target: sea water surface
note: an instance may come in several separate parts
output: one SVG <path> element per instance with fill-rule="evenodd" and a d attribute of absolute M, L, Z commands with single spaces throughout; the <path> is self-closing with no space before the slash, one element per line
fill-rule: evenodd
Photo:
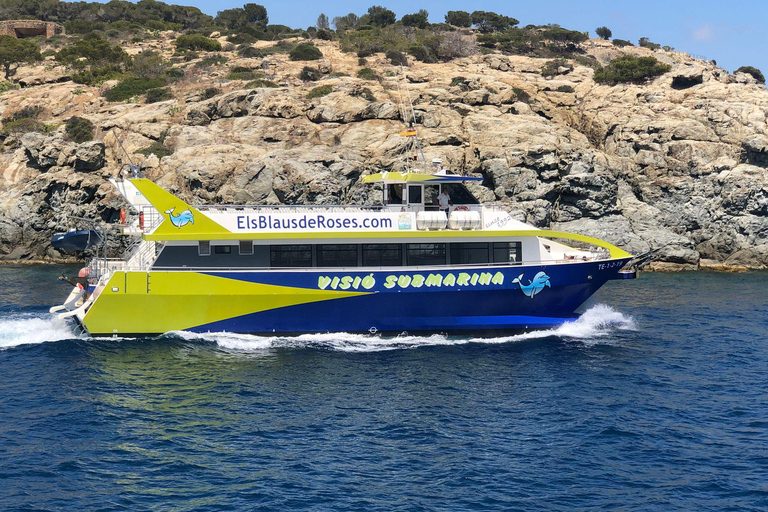
<path fill-rule="evenodd" d="M 338 511 L 767 510 L 768 498 L 768 273 L 720 274 L 715 273 L 643 274 L 637 281 L 608 283 L 592 300 L 579 321 L 548 331 L 491 339 L 441 336 L 388 338 L 341 334 L 307 335 L 294 338 L 172 333 L 154 339 L 80 340 L 46 311 L 66 297 L 69 288 L 55 281 L 65 267 L 4 266 L 0 268 L 0 509 L 6 511 L 164 511 L 285 510 Z"/>

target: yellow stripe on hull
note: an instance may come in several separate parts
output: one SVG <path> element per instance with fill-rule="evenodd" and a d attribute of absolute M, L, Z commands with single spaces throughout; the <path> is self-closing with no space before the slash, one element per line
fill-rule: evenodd
<path fill-rule="evenodd" d="M 328 290 L 316 290 L 254 283 L 193 272 L 115 272 L 108 284 L 85 315 L 83 322 L 88 331 L 95 334 L 154 334 L 177 330 L 183 330 L 248 314 L 295 305 L 365 295 L 370 292 L 351 292 Z"/>

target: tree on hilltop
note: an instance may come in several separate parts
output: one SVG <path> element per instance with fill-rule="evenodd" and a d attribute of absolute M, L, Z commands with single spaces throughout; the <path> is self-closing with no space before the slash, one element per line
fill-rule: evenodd
<path fill-rule="evenodd" d="M 268 23 L 268 16 L 266 8 L 260 4 L 249 3 L 240 8 L 235 8 L 219 11 L 214 21 L 218 24 L 222 25 L 230 29 L 241 30 L 253 25 L 261 29 L 265 29 Z"/>
<path fill-rule="evenodd" d="M 14 73 L 19 64 L 24 63 L 30 63 L 42 60 L 40 49 L 38 45 L 32 41 L 23 39 L 18 39 L 12 36 L 6 35 L 0 35 L 0 64 L 4 68 L 5 74 L 5 78 L 7 81 L 14 70 Z"/>
<path fill-rule="evenodd" d="M 368 9 L 367 16 L 367 23 L 374 26 L 383 27 L 394 24 L 396 20 L 396 16 L 394 12 L 382 6 L 372 6 Z"/>
<path fill-rule="evenodd" d="M 315 25 L 318 30 L 328 30 L 330 26 L 329 23 L 328 17 L 323 13 L 322 13 L 318 16 L 317 20 L 316 25 Z"/>
<path fill-rule="evenodd" d="M 480 11 L 474 11 L 471 15 L 472 24 L 477 26 L 481 33 L 486 33 L 506 30 L 519 24 L 519 20 L 492 12 Z"/>
<path fill-rule="evenodd" d="M 337 31 L 344 31 L 350 29 L 354 29 L 358 25 L 359 19 L 357 15 L 353 13 L 346 14 L 348 15 L 333 18 L 332 24 Z"/>
<path fill-rule="evenodd" d="M 445 17 L 445 22 L 451 25 L 464 28 L 469 28 L 472 24 L 472 19 L 470 13 L 465 11 L 448 11 Z"/>
<path fill-rule="evenodd" d="M 401 21 L 404 26 L 408 26 L 415 27 L 423 29 L 428 26 L 428 11 L 421 9 L 418 13 L 414 14 L 404 15 L 401 20 Z"/>
<path fill-rule="evenodd" d="M 745 73 L 749 74 L 755 78 L 759 83 L 765 84 L 766 80 L 763 74 L 759 69 L 752 66 L 742 66 L 735 71 L 735 73 Z"/>
<path fill-rule="evenodd" d="M 596 30 L 596 34 L 601 38 L 605 40 L 609 40 L 612 36 L 612 32 L 608 27 L 602 26 L 603 27 L 598 27 Z"/>

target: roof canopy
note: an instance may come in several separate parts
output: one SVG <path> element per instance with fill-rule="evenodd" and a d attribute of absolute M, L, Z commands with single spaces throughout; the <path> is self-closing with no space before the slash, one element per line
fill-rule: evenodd
<path fill-rule="evenodd" d="M 475 177 L 455 175 L 391 172 L 382 172 L 363 177 L 363 183 L 428 183 L 432 184 L 447 183 L 452 183 L 468 181 L 482 181 L 483 177 Z"/>

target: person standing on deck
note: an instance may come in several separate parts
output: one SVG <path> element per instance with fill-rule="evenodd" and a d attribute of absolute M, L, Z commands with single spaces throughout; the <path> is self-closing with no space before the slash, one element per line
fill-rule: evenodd
<path fill-rule="evenodd" d="M 448 193 L 444 187 L 441 192 L 437 197 L 438 204 L 440 210 L 446 213 L 447 218 L 449 214 L 449 206 L 452 206 L 452 202 Z"/>

